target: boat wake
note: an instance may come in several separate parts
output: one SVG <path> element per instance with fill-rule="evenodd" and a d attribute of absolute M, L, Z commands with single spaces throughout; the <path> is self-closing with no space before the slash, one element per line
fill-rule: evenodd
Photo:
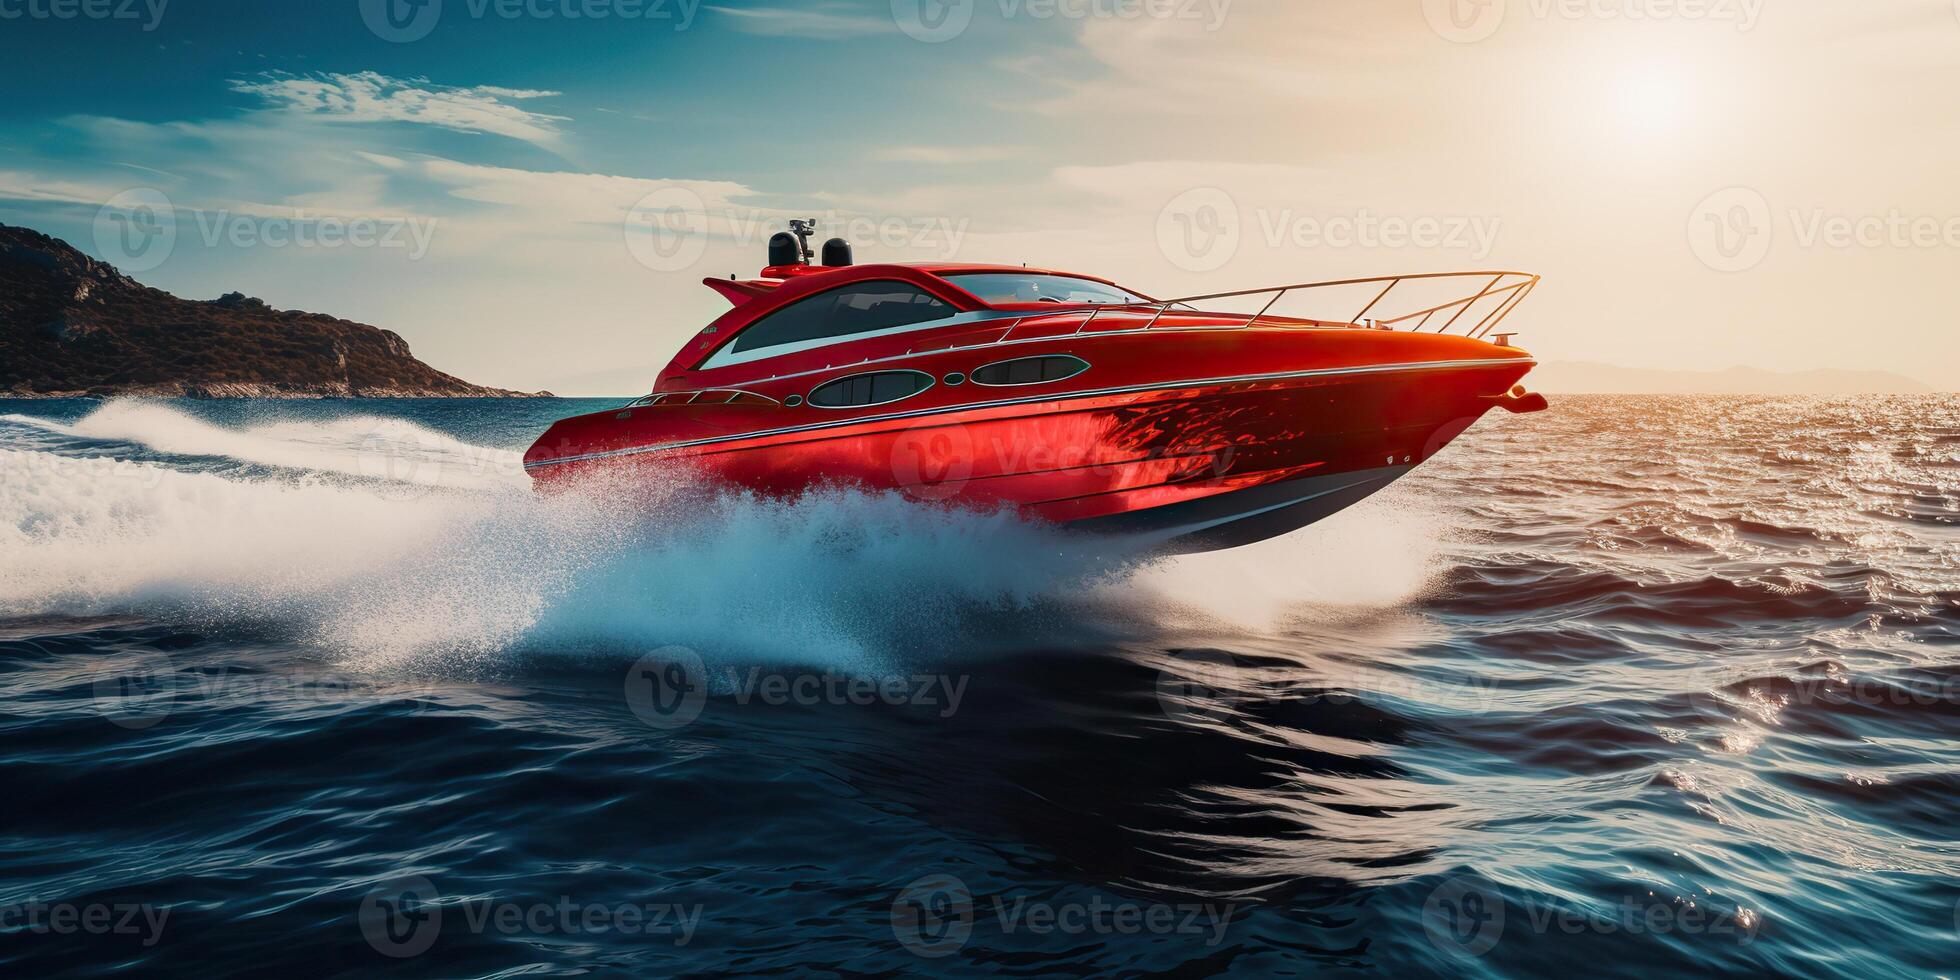
<path fill-rule="evenodd" d="M 544 498 L 531 493 L 513 453 L 473 445 L 400 419 L 359 417 L 226 428 L 153 403 L 112 402 L 74 423 L 0 416 L 0 616 L 156 614 L 207 628 L 265 628 L 326 649 L 347 665 L 366 669 L 488 672 L 535 657 L 629 657 L 672 643 L 715 656 L 870 672 L 983 652 L 976 644 L 1057 645 L 1108 639 L 1108 632 L 1279 618 L 1305 587 L 1336 604 L 1404 597 L 1430 576 L 1430 555 L 1407 530 L 1385 547 L 1363 547 L 1364 523 L 1330 529 L 1342 552 L 1380 555 L 1337 569 L 1286 560 L 1286 542 L 1232 555 L 1153 560 L 1101 540 L 1025 523 L 1006 513 L 957 512 L 919 506 L 893 496 L 830 489 L 788 503 L 685 486 L 610 488 Z"/>

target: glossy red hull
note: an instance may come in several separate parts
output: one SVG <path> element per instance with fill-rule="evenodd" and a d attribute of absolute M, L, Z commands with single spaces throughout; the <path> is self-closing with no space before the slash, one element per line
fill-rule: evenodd
<path fill-rule="evenodd" d="M 1088 330 L 1078 310 L 1045 335 L 1038 325 L 1014 327 L 1015 340 L 972 343 L 972 332 L 935 338 L 930 330 L 902 338 L 906 349 L 862 362 L 744 379 L 731 372 L 680 371 L 676 390 L 714 393 L 580 417 L 555 424 L 525 458 L 530 471 L 543 487 L 575 486 L 595 477 L 670 476 L 677 472 L 766 494 L 788 496 L 822 485 L 852 485 L 948 506 L 1014 508 L 1033 519 L 1143 539 L 1172 552 L 1230 547 L 1289 531 L 1356 502 L 1431 457 L 1491 408 L 1515 399 L 1510 393 L 1533 363 L 1524 352 L 1462 337 L 1307 325 L 1244 326 L 1245 318 L 1103 316 Z M 838 411 L 797 402 L 825 381 L 890 366 L 942 380 L 898 404 Z M 964 380 L 990 361 L 1063 355 L 1088 366 L 1063 382 L 987 387 Z"/>

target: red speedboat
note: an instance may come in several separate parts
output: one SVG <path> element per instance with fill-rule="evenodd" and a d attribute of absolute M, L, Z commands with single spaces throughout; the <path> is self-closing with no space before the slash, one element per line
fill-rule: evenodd
<path fill-rule="evenodd" d="M 678 471 L 764 494 L 790 496 L 821 485 L 859 486 L 949 506 L 1014 509 L 1035 520 L 1132 538 L 1173 553 L 1228 548 L 1286 533 L 1346 508 L 1412 470 L 1493 408 L 1538 412 L 1547 403 L 1517 384 L 1536 362 L 1497 329 L 1539 279 L 1509 272 L 1451 273 L 1305 284 L 1161 301 L 1094 276 L 1039 269 L 957 263 L 856 265 L 841 239 L 825 244 L 820 265 L 806 243 L 813 223 L 798 221 L 770 242 L 770 265 L 754 280 L 704 280 L 734 306 L 695 336 L 660 374 L 651 394 L 623 407 L 556 422 L 527 452 L 524 466 L 542 488 L 670 476 Z M 1368 301 L 1357 313 L 1329 320 L 1276 314 L 1281 300 L 1338 293 Z M 1387 316 L 1369 316 L 1437 287 L 1453 287 L 1454 298 Z M 1221 312 L 1237 303 L 1257 312 Z"/>

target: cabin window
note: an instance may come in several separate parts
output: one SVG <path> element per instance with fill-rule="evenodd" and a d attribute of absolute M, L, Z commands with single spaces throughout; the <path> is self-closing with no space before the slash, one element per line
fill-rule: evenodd
<path fill-rule="evenodd" d="M 1150 302 L 1143 297 L 1117 286 L 1077 277 L 1034 273 L 959 273 L 943 277 L 990 304 L 1041 303 L 1104 305 L 1112 304 L 1140 304 Z"/>
<path fill-rule="evenodd" d="M 897 282 L 863 282 L 805 298 L 767 316 L 742 331 L 722 353 L 735 354 L 766 352 L 756 356 L 769 356 L 822 345 L 846 337 L 946 319 L 956 315 L 956 309 L 913 285 Z M 725 359 L 719 353 L 707 366 L 751 358 Z"/>
<path fill-rule="evenodd" d="M 1017 386 L 1047 383 L 1069 379 L 1089 369 L 1089 363 L 1079 358 L 1068 355 L 1043 355 L 998 362 L 975 369 L 970 376 L 976 384 L 988 386 Z"/>
<path fill-rule="evenodd" d="M 887 371 L 861 374 L 838 379 L 819 386 L 809 393 L 808 402 L 812 407 L 835 409 L 866 407 L 891 403 L 922 393 L 935 385 L 931 375 L 915 371 Z"/>

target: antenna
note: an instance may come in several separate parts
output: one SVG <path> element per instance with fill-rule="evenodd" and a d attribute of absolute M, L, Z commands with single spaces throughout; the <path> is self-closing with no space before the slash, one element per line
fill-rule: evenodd
<path fill-rule="evenodd" d="M 808 241 L 815 231 L 817 218 L 791 219 L 789 223 L 791 232 L 796 236 L 798 250 L 801 257 L 801 262 L 806 264 L 816 255 L 809 246 Z"/>

